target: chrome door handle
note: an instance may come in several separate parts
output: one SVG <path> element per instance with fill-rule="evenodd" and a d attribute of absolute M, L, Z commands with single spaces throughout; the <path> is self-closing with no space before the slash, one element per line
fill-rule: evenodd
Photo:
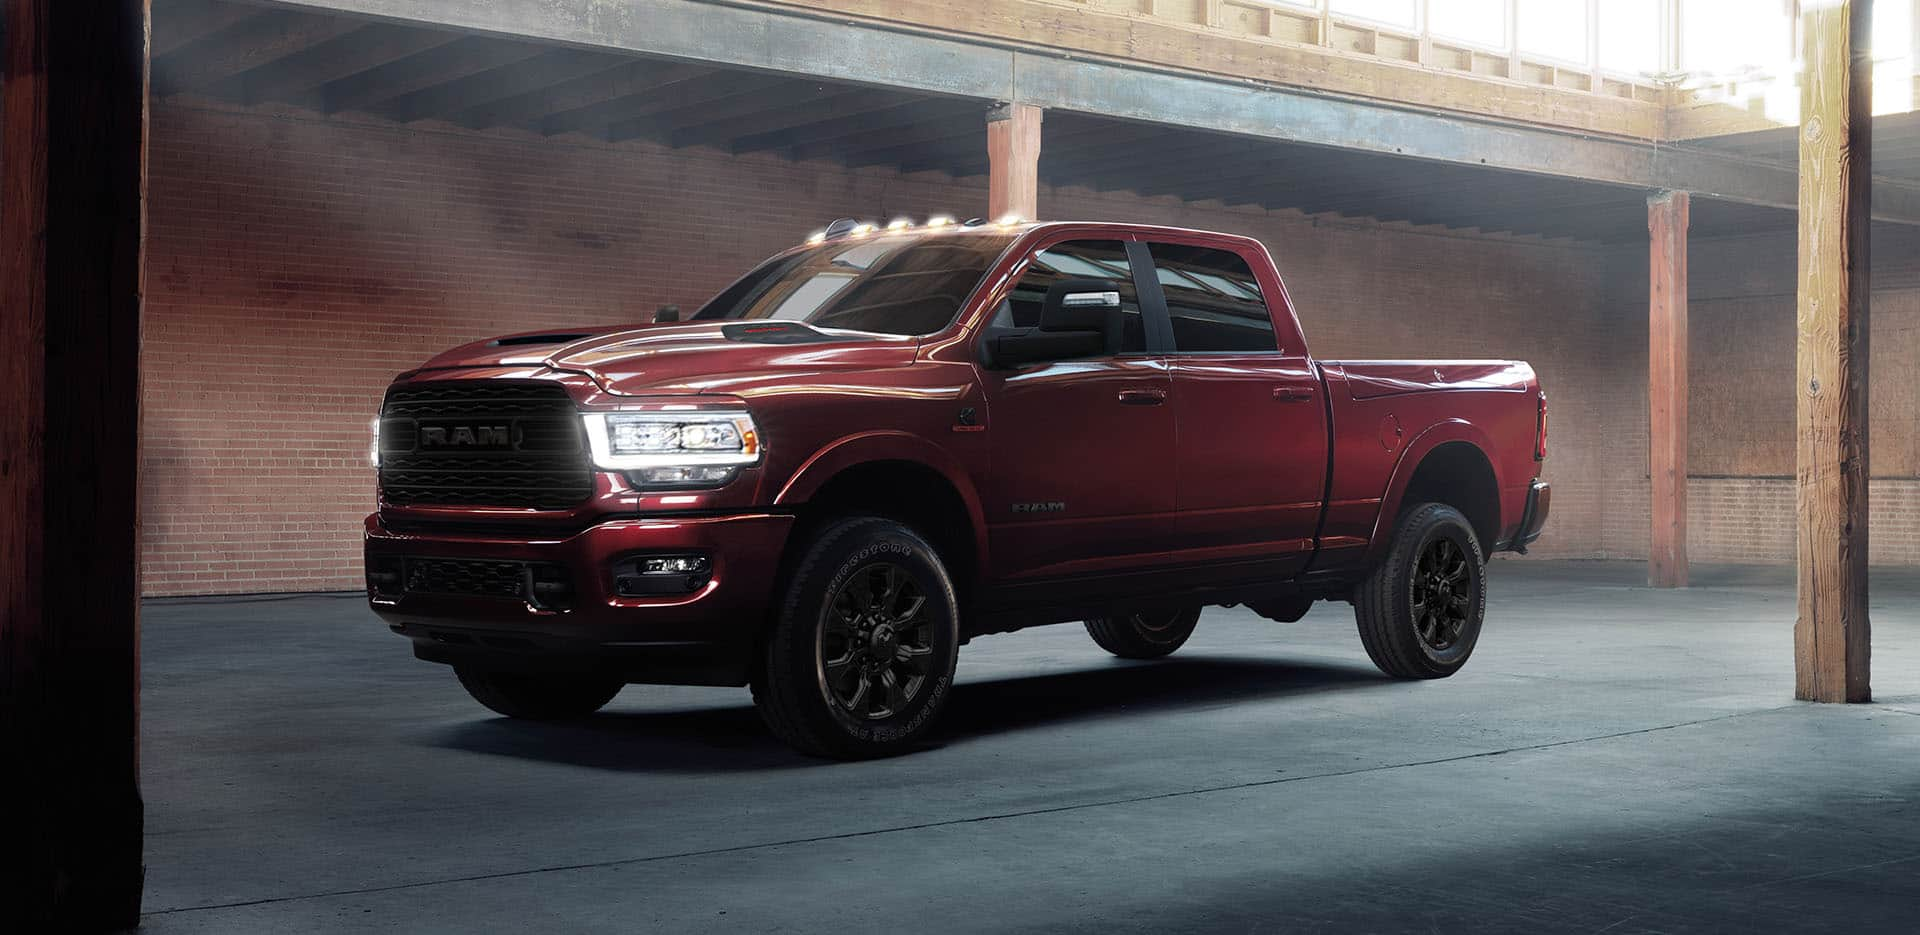
<path fill-rule="evenodd" d="M 1159 389 L 1129 389 L 1119 391 L 1117 397 L 1119 402 L 1124 405 L 1160 405 L 1167 399 L 1167 391 Z"/>

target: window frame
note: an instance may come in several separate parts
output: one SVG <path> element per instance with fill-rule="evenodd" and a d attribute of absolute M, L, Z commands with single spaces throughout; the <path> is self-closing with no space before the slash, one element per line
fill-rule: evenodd
<path fill-rule="evenodd" d="M 1087 356 L 1070 360 L 1136 359 L 1167 356 L 1172 346 L 1171 329 L 1164 303 L 1151 303 L 1146 285 L 1153 280 L 1143 278 L 1143 261 L 1149 274 L 1153 266 L 1145 245 L 1136 234 L 1082 229 L 1063 229 L 1033 242 L 1026 248 L 980 311 L 980 325 L 974 337 L 975 343 L 983 343 L 993 335 L 992 319 L 1001 303 L 1005 302 L 1031 267 L 1037 254 L 1069 243 L 1087 241 L 1120 243 L 1124 248 L 1140 312 L 1145 349 Z M 1156 281 L 1153 296 L 1159 297 Z"/>
<path fill-rule="evenodd" d="M 1145 258 L 1147 276 L 1142 278 L 1141 263 L 1135 262 L 1135 278 L 1142 283 L 1140 297 L 1144 317 L 1147 313 L 1150 300 L 1154 308 L 1153 316 L 1165 329 L 1165 349 L 1162 353 L 1172 356 L 1263 356 L 1286 357 L 1290 354 L 1284 343 L 1287 331 L 1276 316 L 1276 301 L 1288 308 L 1284 295 L 1277 298 L 1268 296 L 1268 287 L 1260 279 L 1261 266 L 1240 247 L 1215 243 L 1169 237 L 1158 237 L 1148 240 L 1135 240 Z M 1156 244 L 1192 248 L 1217 250 L 1237 256 L 1246 267 L 1259 291 L 1260 302 L 1265 307 L 1274 345 L 1272 349 L 1254 350 L 1186 350 L 1179 348 L 1173 334 L 1170 309 L 1150 249 Z M 1295 352 L 1291 356 L 1300 356 L 1301 352 Z"/>

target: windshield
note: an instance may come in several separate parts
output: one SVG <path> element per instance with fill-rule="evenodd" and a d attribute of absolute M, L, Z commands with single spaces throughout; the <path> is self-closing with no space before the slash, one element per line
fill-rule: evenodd
<path fill-rule="evenodd" d="M 697 320 L 769 319 L 802 322 L 823 330 L 846 330 L 905 336 L 929 335 L 947 327 L 992 264 L 1013 239 L 1014 234 L 993 232 L 955 232 L 938 234 L 878 234 L 858 239 L 836 240 L 767 261 L 707 303 L 692 317 Z"/>

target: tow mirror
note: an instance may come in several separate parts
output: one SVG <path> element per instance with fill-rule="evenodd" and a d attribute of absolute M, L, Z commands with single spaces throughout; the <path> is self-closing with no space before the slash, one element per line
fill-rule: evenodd
<path fill-rule="evenodd" d="M 1050 286 L 1044 298 L 1038 328 L 1023 334 L 1002 336 L 994 340 L 993 359 L 998 364 L 1008 366 L 1117 353 L 1123 332 L 1121 297 L 1115 281 L 1095 279 L 1060 280 Z"/>

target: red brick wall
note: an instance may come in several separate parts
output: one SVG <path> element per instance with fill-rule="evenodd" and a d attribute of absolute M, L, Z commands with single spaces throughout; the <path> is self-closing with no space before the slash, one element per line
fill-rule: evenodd
<path fill-rule="evenodd" d="M 1690 246 L 1689 555 L 1695 561 L 1756 563 L 1794 560 L 1795 494 L 1796 241 L 1791 231 L 1763 235 L 1695 240 Z M 1920 253 L 1920 233 L 1884 226 L 1875 230 L 1872 308 L 1870 558 L 1875 564 L 1920 565 L 1920 409 Z M 1622 379 L 1636 379 L 1644 401 L 1646 354 L 1644 251 L 1620 250 L 1613 259 L 1622 342 L 1634 342 L 1635 359 L 1621 364 Z M 1635 442 L 1643 457 L 1621 502 L 1619 554 L 1645 557 L 1648 527 L 1645 426 Z"/>
<path fill-rule="evenodd" d="M 366 427 L 386 380 L 445 346 L 509 330 L 638 319 L 662 302 L 692 306 L 751 264 L 837 215 L 875 217 L 984 210 L 984 185 L 925 173 L 914 176 L 710 153 L 256 114 L 169 104 L 153 112 L 143 482 L 146 590 L 154 595 L 357 588 L 359 525 L 373 498 Z M 1512 356 L 1533 360 L 1553 398 L 1555 517 L 1536 554 L 1594 556 L 1644 551 L 1644 492 L 1637 537 L 1612 531 L 1635 507 L 1619 480 L 1645 474 L 1644 375 L 1621 377 L 1619 367 L 1644 366 L 1644 324 L 1637 344 L 1619 331 L 1620 302 L 1606 300 L 1607 253 L 1595 248 L 1463 235 L 1067 189 L 1041 192 L 1042 215 L 1158 221 L 1247 232 L 1267 241 L 1288 277 L 1315 351 L 1326 356 Z"/>

